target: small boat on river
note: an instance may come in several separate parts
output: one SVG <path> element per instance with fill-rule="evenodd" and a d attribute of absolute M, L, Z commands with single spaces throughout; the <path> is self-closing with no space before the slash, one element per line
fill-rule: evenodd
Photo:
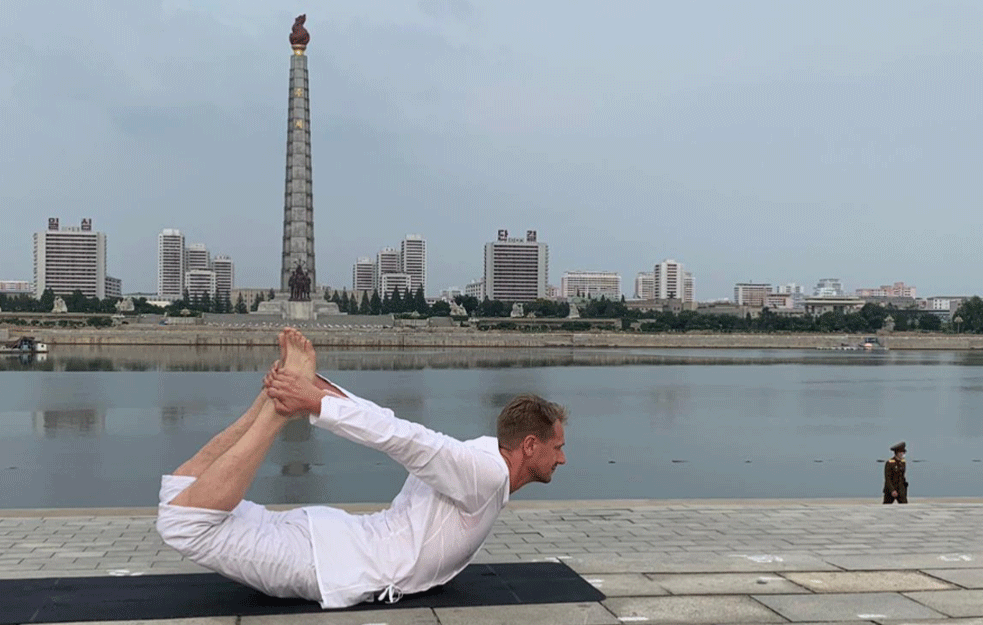
<path fill-rule="evenodd" d="M 32 336 L 23 336 L 14 341 L 8 342 L 0 346 L 0 353 L 5 354 L 35 354 L 48 352 L 48 344 L 37 340 Z"/>

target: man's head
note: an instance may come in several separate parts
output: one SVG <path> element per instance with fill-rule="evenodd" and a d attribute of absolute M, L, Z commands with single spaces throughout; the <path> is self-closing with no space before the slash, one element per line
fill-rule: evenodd
<path fill-rule="evenodd" d="M 558 465 L 565 463 L 565 455 L 562 448 L 565 443 L 564 431 L 567 415 L 565 408 L 535 395 L 525 394 L 514 398 L 502 409 L 497 422 L 497 433 L 499 445 L 510 464 L 510 469 L 519 472 L 511 477 L 519 482 L 512 485 L 514 490 L 529 482 L 536 481 L 546 483 L 551 481 L 552 475 Z"/>
<path fill-rule="evenodd" d="M 906 452 L 906 442 L 902 441 L 889 448 L 894 452 L 895 456 L 899 458 L 903 457 Z"/>

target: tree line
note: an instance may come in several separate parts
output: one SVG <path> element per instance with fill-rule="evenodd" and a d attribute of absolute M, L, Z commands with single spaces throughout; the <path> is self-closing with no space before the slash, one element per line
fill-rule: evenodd
<path fill-rule="evenodd" d="M 894 331 L 983 333 L 983 299 L 975 295 L 961 304 L 946 325 L 935 314 L 917 309 L 902 309 L 870 303 L 853 313 L 829 312 L 818 315 L 782 315 L 765 307 L 757 317 L 693 312 L 641 311 L 628 308 L 625 299 L 590 299 L 579 307 L 579 315 L 585 319 L 621 319 L 623 329 L 635 327 L 644 332 L 795 332 L 818 333 L 829 332 L 862 333 L 882 330 L 890 315 Z M 415 292 L 396 288 L 380 297 L 378 290 L 357 295 L 343 290 L 324 295 L 326 300 L 337 304 L 340 312 L 349 314 L 430 317 L 451 316 L 451 304 L 445 301 L 427 302 L 421 286 Z M 275 291 L 271 288 L 268 293 L 258 293 L 249 306 L 241 293 L 234 305 L 228 295 L 213 297 L 207 293 L 191 295 L 186 289 L 182 298 L 165 307 L 150 304 L 145 297 L 133 298 L 134 314 L 168 314 L 174 316 L 205 313 L 244 314 L 258 309 L 260 303 L 275 296 Z M 459 294 L 453 301 L 465 310 L 468 317 L 509 318 L 512 313 L 514 303 Z M 12 295 L 0 293 L 0 312 L 51 313 L 56 295 L 48 288 L 39 299 L 26 294 Z M 90 298 L 78 290 L 62 298 L 71 313 L 113 314 L 121 298 Z M 541 299 L 523 303 L 523 315 L 550 318 L 567 318 L 571 309 L 569 303 Z"/>

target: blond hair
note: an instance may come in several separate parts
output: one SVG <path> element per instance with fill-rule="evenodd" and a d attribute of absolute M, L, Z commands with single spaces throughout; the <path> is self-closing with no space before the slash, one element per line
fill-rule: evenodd
<path fill-rule="evenodd" d="M 532 394 L 524 394 L 515 397 L 504 407 L 498 417 L 497 424 L 497 435 L 500 446 L 510 450 L 518 446 L 525 437 L 532 434 L 542 441 L 549 441 L 554 435 L 553 429 L 556 422 L 565 424 L 567 420 L 567 410 L 562 406 Z"/>

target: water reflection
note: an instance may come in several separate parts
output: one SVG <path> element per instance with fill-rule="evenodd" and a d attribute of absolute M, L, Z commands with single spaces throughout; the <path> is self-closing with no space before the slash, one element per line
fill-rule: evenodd
<path fill-rule="evenodd" d="M 81 408 L 79 409 L 61 409 L 37 411 L 33 413 L 33 422 L 34 432 L 47 438 L 54 438 L 60 435 L 73 436 L 90 436 L 104 433 L 106 424 L 106 411 L 89 408 Z"/>
<path fill-rule="evenodd" d="M 328 371 L 365 370 L 392 371 L 430 369 L 524 369 L 542 367 L 616 366 L 635 365 L 780 365 L 797 364 L 869 367 L 873 365 L 923 365 L 952 363 L 964 366 L 983 366 L 983 354 L 972 352 L 834 352 L 815 350 L 639 349 L 572 349 L 550 348 L 524 349 L 436 349 L 414 350 L 330 348 L 318 353 L 319 369 Z M 170 371 L 179 372 L 240 371 L 265 371 L 278 356 L 278 350 L 272 346 L 233 347 L 145 346 L 87 346 L 55 345 L 46 357 L 0 358 L 0 371 Z"/>

